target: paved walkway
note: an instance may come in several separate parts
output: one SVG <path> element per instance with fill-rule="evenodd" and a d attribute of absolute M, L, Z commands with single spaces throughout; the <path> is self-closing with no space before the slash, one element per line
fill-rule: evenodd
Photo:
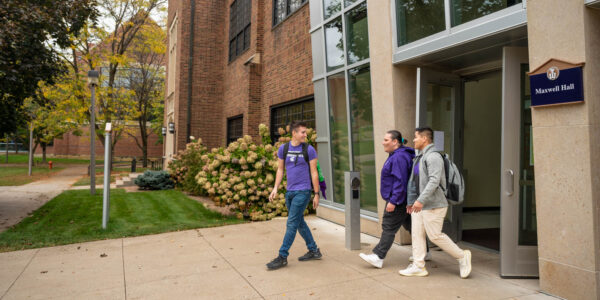
<path fill-rule="evenodd" d="M 11 226 L 18 223 L 29 214 L 68 188 L 80 178 L 87 173 L 87 165 L 76 165 L 70 166 L 46 179 L 19 186 L 0 186 L 0 233 Z"/>
<path fill-rule="evenodd" d="M 265 263 L 275 257 L 284 233 L 285 219 L 138 237 L 99 241 L 65 246 L 0 253 L 0 298 L 5 299 L 460 299 L 555 299 L 538 292 L 538 280 L 516 280 L 500 279 L 498 275 L 499 255 L 473 249 L 473 271 L 469 279 L 460 279 L 456 261 L 444 253 L 433 251 L 433 261 L 428 263 L 430 275 L 424 278 L 406 278 L 397 274 L 398 269 L 406 266 L 410 252 L 410 246 L 393 246 L 382 269 L 371 268 L 358 257 L 359 252 L 344 249 L 344 227 L 310 216 L 307 221 L 324 255 L 321 261 L 298 262 L 296 258 L 306 252 L 303 240 L 298 236 L 292 248 L 288 267 L 274 271 L 266 271 Z M 369 251 L 379 239 L 362 234 L 363 251 Z"/>

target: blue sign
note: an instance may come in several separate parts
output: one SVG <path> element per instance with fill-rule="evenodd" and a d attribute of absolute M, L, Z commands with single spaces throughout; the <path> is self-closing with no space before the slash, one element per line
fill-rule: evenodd
<path fill-rule="evenodd" d="M 531 105 L 535 106 L 552 105 L 579 102 L 583 102 L 584 98 L 583 81 L 583 76 L 582 67 L 578 67 L 560 70 L 555 67 L 550 67 L 546 73 L 530 75 Z"/>

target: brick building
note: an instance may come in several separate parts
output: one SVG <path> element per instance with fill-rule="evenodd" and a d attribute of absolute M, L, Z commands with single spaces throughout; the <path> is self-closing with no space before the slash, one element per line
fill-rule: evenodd
<path fill-rule="evenodd" d="M 200 137 L 210 147 L 223 146 L 229 141 L 246 134 L 258 137 L 258 124 L 264 123 L 272 127 L 282 126 L 292 119 L 305 119 L 314 127 L 314 110 L 309 8 L 307 0 L 277 1 L 279 8 L 273 8 L 273 1 L 255 0 L 232 0 L 226 1 L 204 0 L 187 1 L 181 0 L 170 0 L 168 11 L 168 58 L 165 112 L 165 126 L 168 132 L 165 141 L 165 155 L 168 161 L 176 151 L 184 148 L 189 136 Z"/>
<path fill-rule="evenodd" d="M 47 147 L 46 152 L 47 155 L 63 156 L 73 156 L 90 157 L 90 144 L 89 127 L 83 127 L 81 136 L 76 135 L 71 132 L 67 133 L 60 139 L 55 139 L 52 144 Z M 137 145 L 133 137 L 124 134 L 116 144 L 114 154 L 115 158 L 130 158 L 135 157 L 139 160 L 142 156 L 142 151 Z M 163 157 L 163 144 L 158 142 L 158 135 L 151 133 L 148 139 L 148 159 L 155 159 Z M 96 158 L 102 158 L 104 154 L 104 146 L 98 137 L 95 138 Z M 136 137 L 141 144 L 141 139 L 138 126 L 135 126 L 131 129 L 135 131 Z M 39 145 L 34 153 L 41 155 L 43 150 Z"/>

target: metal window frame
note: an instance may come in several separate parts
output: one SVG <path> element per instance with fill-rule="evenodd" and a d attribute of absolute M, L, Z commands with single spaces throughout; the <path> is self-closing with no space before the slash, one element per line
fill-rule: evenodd
<path fill-rule="evenodd" d="M 275 137 L 276 130 L 273 125 L 273 119 L 274 111 L 278 109 L 287 108 L 286 113 L 286 118 L 289 118 L 289 107 L 294 106 L 292 105 L 302 104 L 301 108 L 301 113 L 304 117 L 304 106 L 303 104 L 312 101 L 314 104 L 315 99 L 314 95 L 309 95 L 311 96 L 307 96 L 282 103 L 274 105 L 270 107 L 270 131 L 271 137 Z M 313 120 L 316 125 L 316 116 Z M 272 138 L 273 145 L 276 141 Z M 316 107 L 315 110 L 316 112 Z"/>
<path fill-rule="evenodd" d="M 290 11 L 291 4 L 290 6 L 290 4 L 291 0 L 284 0 L 282 1 L 286 1 L 286 13 L 282 20 L 279 22 L 277 22 L 277 10 L 276 1 L 278 0 L 272 0 L 273 7 L 272 10 L 272 29 L 273 29 L 279 26 L 278 25 L 283 23 L 298 11 L 300 10 L 311 1 L 307 0 L 301 0 L 304 1 L 298 8 L 292 11 Z"/>
<path fill-rule="evenodd" d="M 243 137 L 243 114 L 242 114 L 227 118 L 226 123 L 227 132 L 226 137 L 226 144 L 229 144 L 231 139 L 231 136 L 232 132 L 230 132 L 230 122 L 234 121 L 241 120 L 241 126 L 242 128 L 240 137 Z"/>
<path fill-rule="evenodd" d="M 235 61 L 237 57 L 241 56 L 244 53 L 250 48 L 251 40 L 251 30 L 252 4 L 252 0 L 234 0 L 229 7 L 229 27 L 228 50 L 228 63 Z M 244 32 L 248 27 L 250 31 L 249 42 L 247 48 L 244 44 Z M 242 45 L 242 50 L 238 53 L 237 49 L 237 45 L 238 39 L 241 33 Z M 246 1 L 241 4 L 247 4 L 249 9 L 245 9 L 244 5 L 240 10 L 238 1 Z M 234 42 L 235 51 L 232 56 L 231 43 Z M 239 20 L 240 17 L 245 20 L 247 17 L 247 23 L 242 24 Z M 235 31 L 232 31 L 232 24 L 241 28 L 235 28 Z M 233 11 L 233 7 L 237 4 L 235 12 Z"/>
<path fill-rule="evenodd" d="M 442 50 L 487 36 L 495 34 L 522 26 L 526 26 L 527 22 L 527 0 L 522 0 L 521 5 L 517 4 L 459 25 L 451 27 L 451 13 L 450 0 L 445 0 L 445 7 L 446 29 L 440 32 L 398 47 L 398 26 L 396 12 L 396 0 L 389 0 L 391 7 L 391 17 L 393 29 L 392 36 L 392 42 L 393 56 L 392 63 L 396 64 L 408 61 L 415 58 Z"/>
<path fill-rule="evenodd" d="M 344 73 L 345 89 L 345 95 L 348 132 L 349 165 L 352 170 L 354 168 L 353 153 L 351 142 L 352 134 L 350 104 L 349 70 L 365 65 L 370 64 L 370 57 L 348 65 L 347 51 L 346 22 L 345 14 L 362 4 L 367 2 L 367 0 L 360 0 L 348 6 L 345 5 L 345 1 L 341 0 L 342 10 L 325 19 L 323 14 L 324 10 L 324 5 L 323 0 L 309 0 L 312 1 L 317 1 L 321 12 L 318 23 L 309 30 L 311 35 L 318 30 L 321 30 L 320 38 L 323 42 L 320 51 L 323 58 L 323 69 L 315 73 L 312 80 L 314 82 L 324 80 L 324 97 L 327 102 L 325 115 L 328 117 L 324 123 L 327 125 L 326 132 L 327 137 L 321 137 L 316 141 L 328 142 L 330 154 L 330 164 L 325 171 L 329 177 L 333 179 L 333 167 L 332 163 L 334 154 L 332 150 L 331 136 L 329 120 L 330 113 L 329 106 L 329 84 L 328 80 L 330 76 L 341 73 Z M 342 19 L 342 38 L 343 44 L 344 62 L 343 66 L 327 72 L 327 58 L 325 34 L 325 25 L 339 17 Z M 323 206 L 343 211 L 345 207 L 344 204 L 334 202 L 333 199 L 321 199 Z M 377 221 L 378 217 L 377 211 L 369 211 L 361 209 L 361 217 Z M 332 197 L 334 187 L 332 185 Z M 315 102 L 315 111 L 317 106 Z M 316 101 L 317 95 L 314 96 Z"/>

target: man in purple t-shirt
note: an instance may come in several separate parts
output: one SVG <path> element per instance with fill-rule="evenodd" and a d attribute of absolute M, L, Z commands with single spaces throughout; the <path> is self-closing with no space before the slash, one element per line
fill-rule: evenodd
<path fill-rule="evenodd" d="M 319 202 L 319 180 L 317 168 L 317 154 L 315 150 L 312 146 L 305 144 L 307 133 L 307 126 L 304 122 L 294 121 L 290 126 L 292 134 L 292 139 L 287 146 L 288 150 L 284 158 L 285 144 L 280 147 L 278 151 L 278 168 L 274 187 L 269 197 L 272 202 L 276 195 L 283 177 L 283 171 L 285 167 L 287 180 L 286 205 L 288 212 L 288 217 L 286 227 L 286 231 L 281 248 L 277 257 L 267 264 L 268 269 L 275 270 L 287 265 L 287 257 L 289 254 L 289 250 L 298 231 L 305 241 L 309 251 L 304 255 L 298 258 L 301 261 L 321 259 L 322 255 L 314 240 L 310 230 L 304 219 L 304 212 L 310 200 L 311 192 L 311 188 L 314 192 L 313 207 L 317 209 Z M 308 163 L 304 156 L 304 146 L 308 155 Z"/>

